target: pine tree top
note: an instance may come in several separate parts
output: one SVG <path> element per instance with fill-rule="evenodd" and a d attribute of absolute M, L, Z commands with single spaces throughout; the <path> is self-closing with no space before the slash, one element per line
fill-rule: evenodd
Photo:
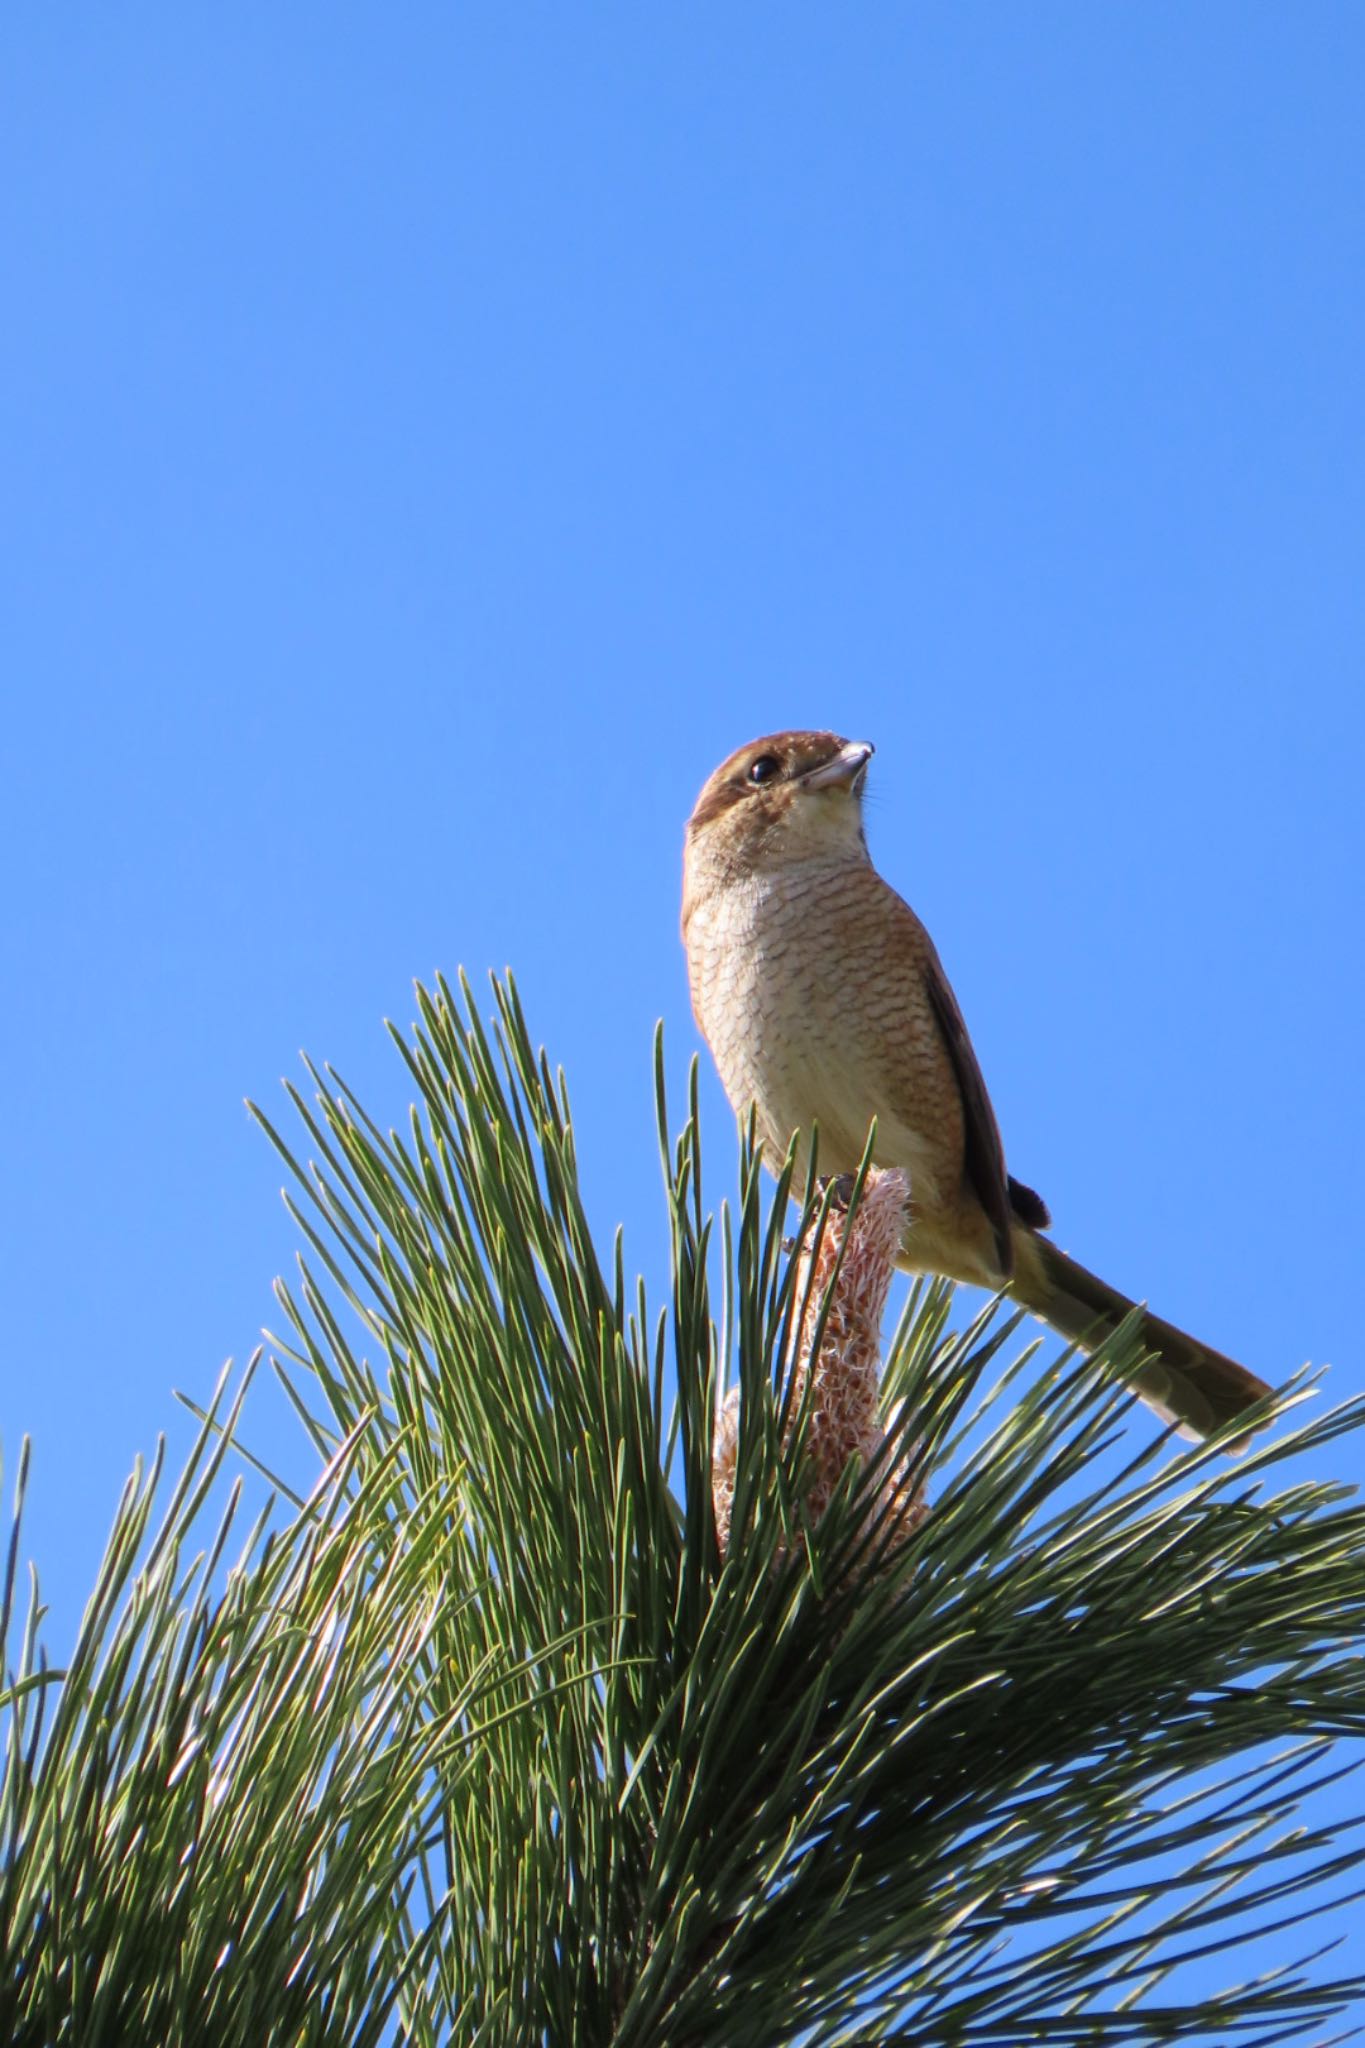
<path fill-rule="evenodd" d="M 1363 1427 L 1365 1403 L 1314 1416 L 1297 1381 L 1240 1461 L 1136 1426 L 1113 1367 L 1126 1331 L 1089 1361 L 1045 1355 L 994 1307 L 953 1332 L 945 1285 L 914 1288 L 878 1372 L 838 1290 L 861 1211 L 873 1223 L 886 1188 L 855 1187 L 847 1217 L 813 1194 L 786 1250 L 791 1165 L 773 1193 L 745 1147 L 738 1202 L 714 1223 L 703 1201 L 696 1102 L 674 1141 L 660 1078 L 658 1116 L 672 1238 L 671 1299 L 658 1313 L 595 1244 L 580 1192 L 567 1090 L 532 1041 L 509 979 L 486 1026 L 467 988 L 419 990 L 419 1025 L 399 1044 L 418 1096 L 406 1131 L 383 1132 L 328 1069 L 295 1099 L 309 1160 L 266 1125 L 290 1165 L 307 1250 L 272 1353 L 318 1464 L 312 1490 L 240 1536 L 235 1495 L 217 1528 L 203 1521 L 212 1484 L 250 1440 L 245 1384 L 218 1400 L 154 1530 L 159 1464 L 130 1482 L 73 1657 L 62 1673 L 43 1667 L 36 1604 L 20 1619 L 13 1548 L 4 1584 L 7 1750 L 0 1796 L 0 2023 L 17 2047 L 110 2040 L 268 2043 L 693 2044 L 1283 2041 L 1323 2026 L 1362 1990 L 1309 1962 L 1197 1995 L 1186 1967 L 1256 1933 L 1316 1916 L 1357 1870 L 1351 1827 L 1317 1821 L 1312 1798 L 1362 1729 L 1365 1515 L 1339 1487 L 1286 1483 L 1284 1460 Z M 842 1402 L 857 1382 L 859 1425 L 834 1465 L 819 1346 L 841 1316 Z"/>

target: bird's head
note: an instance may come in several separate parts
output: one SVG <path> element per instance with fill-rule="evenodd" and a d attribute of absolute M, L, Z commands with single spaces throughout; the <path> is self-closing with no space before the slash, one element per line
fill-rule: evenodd
<path fill-rule="evenodd" d="M 754 872 L 814 861 L 867 858 L 862 819 L 862 795 L 868 761 L 874 750 L 870 743 L 849 741 L 826 731 L 792 731 L 757 739 L 736 750 L 710 775 L 699 796 L 687 826 L 686 866 L 689 891 Z"/>

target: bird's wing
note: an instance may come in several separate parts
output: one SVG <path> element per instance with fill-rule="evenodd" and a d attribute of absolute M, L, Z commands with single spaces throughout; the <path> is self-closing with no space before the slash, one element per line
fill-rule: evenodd
<path fill-rule="evenodd" d="M 1002 1278 L 1011 1277 L 1014 1263 L 1010 1229 L 1011 1203 L 1001 1138 L 985 1083 L 957 1002 L 937 953 L 925 934 L 922 970 L 930 1007 L 946 1045 L 959 1088 L 963 1113 L 965 1174 L 993 1228 Z"/>

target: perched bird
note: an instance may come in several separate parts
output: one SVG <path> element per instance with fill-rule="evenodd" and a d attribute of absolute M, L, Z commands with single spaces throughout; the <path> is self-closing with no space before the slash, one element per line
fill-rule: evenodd
<path fill-rule="evenodd" d="M 874 1163 L 908 1173 L 912 1203 L 900 1264 L 1007 1292 L 1068 1337 L 1092 1348 L 1134 1310 L 1133 1302 L 1070 1258 L 1042 1233 L 1051 1220 L 1041 1197 L 1007 1174 L 999 1131 L 963 1018 L 930 938 L 915 914 L 872 866 L 863 829 L 862 794 L 872 746 L 820 731 L 792 731 L 756 740 L 733 753 L 705 783 L 687 826 L 682 924 L 694 1010 L 733 1107 L 746 1116 L 752 1104 L 766 1160 L 779 1167 L 794 1135 L 818 1127 L 817 1171 L 833 1176 L 857 1169 L 875 1118 Z M 1242 1413 L 1270 1390 L 1240 1365 L 1144 1310 L 1140 1334 L 1150 1357 L 1134 1374 L 1134 1387 L 1164 1419 L 1202 1435 Z"/>

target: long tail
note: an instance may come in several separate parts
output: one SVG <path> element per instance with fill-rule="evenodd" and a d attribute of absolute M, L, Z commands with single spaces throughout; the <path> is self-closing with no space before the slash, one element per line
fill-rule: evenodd
<path fill-rule="evenodd" d="M 1206 1437 L 1218 1425 L 1242 1414 L 1270 1391 L 1266 1384 L 1241 1365 L 1144 1309 L 1138 1332 L 1151 1357 L 1130 1375 L 1134 1389 L 1164 1421 L 1178 1423 L 1183 1433 Z M 1112 1333 L 1137 1305 L 1075 1261 L 1039 1233 L 1017 1223 L 1012 1233 L 1017 1270 L 1010 1291 L 1065 1336 L 1091 1349 Z"/>

